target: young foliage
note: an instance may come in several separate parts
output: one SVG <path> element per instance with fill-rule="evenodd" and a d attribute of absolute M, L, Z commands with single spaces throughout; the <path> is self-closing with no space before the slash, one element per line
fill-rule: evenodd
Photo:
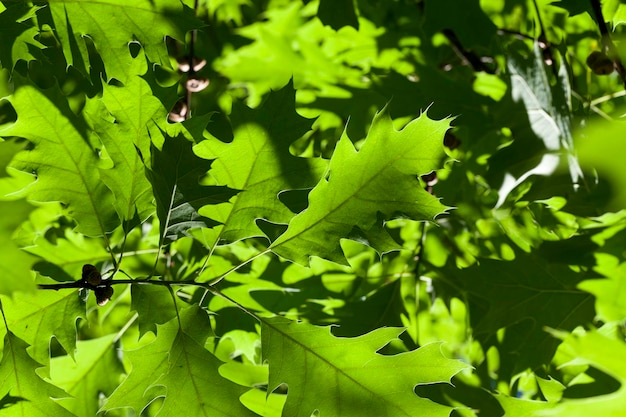
<path fill-rule="evenodd" d="M 289 386 L 283 416 L 309 416 L 315 410 L 324 415 L 367 414 L 385 416 L 410 416 L 420 413 L 435 416 L 448 416 L 450 409 L 417 396 L 413 393 L 415 385 L 441 382 L 449 382 L 454 375 L 468 366 L 458 361 L 449 360 L 442 355 L 440 344 L 430 344 L 415 351 L 391 355 L 382 355 L 375 352 L 400 335 L 401 330 L 390 328 L 380 329 L 356 338 L 337 338 L 330 333 L 329 328 L 316 327 L 305 323 L 298 323 L 282 318 L 262 319 L 262 337 L 266 360 L 270 363 L 269 390 L 274 390 L 283 382 Z M 307 388 L 309 381 L 314 381 L 319 386 L 316 397 L 310 396 Z"/>
<path fill-rule="evenodd" d="M 52 398 L 60 398 L 68 396 L 65 392 L 56 386 L 46 382 L 37 375 L 36 370 L 41 366 L 25 351 L 29 345 L 9 331 L 4 338 L 3 356 L 0 365 L 0 392 L 2 407 L 0 411 L 0 415 L 20 417 L 32 416 L 37 417 L 41 416 L 68 417 L 75 415 L 55 402 Z"/>
<path fill-rule="evenodd" d="M 25 192 L 31 201 L 45 202 L 60 201 L 68 207 L 69 215 L 78 222 L 77 231 L 89 236 L 101 236 L 113 230 L 119 223 L 113 204 L 114 198 L 110 189 L 102 182 L 98 173 L 92 169 L 102 163 L 98 157 L 94 138 L 89 135 L 85 122 L 74 114 L 70 108 L 67 100 L 56 85 L 47 90 L 41 90 L 16 74 L 15 78 L 16 90 L 9 100 L 19 117 L 16 123 L 0 132 L 4 136 L 15 136 L 27 138 L 35 147 L 31 150 L 24 150 L 13 158 L 12 167 L 31 174 L 36 178 Z"/>
<path fill-rule="evenodd" d="M 258 109 L 251 109 L 241 104 L 235 104 L 230 117 L 233 133 L 232 143 L 224 143 L 215 137 L 198 144 L 193 150 L 200 156 L 209 159 L 215 159 L 208 174 L 214 182 L 240 191 L 230 202 L 217 212 L 217 220 L 225 225 L 218 232 L 218 237 L 232 242 L 247 238 L 265 236 L 254 221 L 261 219 L 280 224 L 288 224 L 294 214 L 279 200 L 279 194 L 284 191 L 311 188 L 320 178 L 326 167 L 326 163 L 320 159 L 308 159 L 296 157 L 290 154 L 289 147 L 292 143 L 310 130 L 312 122 L 296 113 L 295 108 L 295 93 L 291 82 L 280 90 L 271 93 L 266 101 Z"/>
<path fill-rule="evenodd" d="M 382 111 L 375 116 L 366 140 L 358 152 L 345 134 L 340 138 L 329 165 L 328 174 L 309 194 L 309 207 L 293 219 L 284 233 L 270 247 L 274 253 L 308 266 L 308 258 L 313 255 L 341 263 L 346 263 L 339 243 L 340 239 L 349 237 L 361 241 L 383 253 L 399 248 L 383 228 L 383 222 L 402 215 L 413 220 L 432 220 L 435 216 L 444 212 L 445 208 L 436 198 L 426 192 L 417 179 L 418 175 L 428 174 L 439 167 L 444 154 L 442 145 L 444 132 L 450 127 L 449 120 L 435 121 L 423 114 L 399 131 L 395 131 L 387 111 Z"/>
<path fill-rule="evenodd" d="M 624 6 L 615 1 L 499 2 L 455 0 L 419 1 L 104 0 L 103 2 L 0 2 L 0 293 L 1 309 L 0 416 L 286 416 L 539 416 L 621 415 L 624 407 L 624 300 L 626 223 L 622 117 L 626 106 L 623 42 Z"/>

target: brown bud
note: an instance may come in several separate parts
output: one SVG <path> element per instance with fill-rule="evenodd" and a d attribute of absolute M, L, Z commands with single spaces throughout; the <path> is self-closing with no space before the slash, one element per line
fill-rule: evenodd
<path fill-rule="evenodd" d="M 597 75 L 608 75 L 614 71 L 614 64 L 612 60 L 605 54 L 601 52 L 597 51 L 593 51 L 587 58 L 586 62 L 588 67 Z"/>
<path fill-rule="evenodd" d="M 97 304 L 100 306 L 105 306 L 103 305 L 107 304 L 114 292 L 113 288 L 109 285 L 103 285 L 95 288 L 94 292 L 96 297 Z"/>
<path fill-rule="evenodd" d="M 172 122 L 181 122 L 185 120 L 188 112 L 188 108 L 186 104 L 183 100 L 179 100 L 174 106 L 168 115 L 168 119 Z"/>
<path fill-rule="evenodd" d="M 182 57 L 177 61 L 179 70 L 184 73 L 189 72 L 190 68 L 189 61 L 188 57 Z M 202 69 L 206 64 L 206 60 L 203 59 L 201 60 L 195 57 L 192 59 L 193 65 L 193 71 L 196 72 Z"/>
<path fill-rule="evenodd" d="M 198 92 L 204 90 L 209 84 L 209 80 L 206 78 L 197 78 L 193 77 L 195 78 L 189 78 L 186 83 L 186 87 L 188 91 L 194 92 Z"/>
<path fill-rule="evenodd" d="M 82 279 L 88 284 L 94 286 L 98 286 L 101 282 L 101 275 L 98 270 L 95 266 L 88 264 L 84 264 L 82 270 Z"/>

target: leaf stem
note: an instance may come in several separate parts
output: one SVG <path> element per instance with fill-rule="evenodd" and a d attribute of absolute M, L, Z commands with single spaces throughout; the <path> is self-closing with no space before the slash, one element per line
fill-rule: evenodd
<path fill-rule="evenodd" d="M 1 298 L 0 300 L 0 312 L 2 315 L 2 316 L 5 326 L 7 333 L 10 331 L 9 328 L 4 311 L 2 304 Z"/>

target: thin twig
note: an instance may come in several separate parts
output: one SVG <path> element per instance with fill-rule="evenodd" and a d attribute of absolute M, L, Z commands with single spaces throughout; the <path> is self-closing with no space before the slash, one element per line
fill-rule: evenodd
<path fill-rule="evenodd" d="M 10 331 L 9 328 L 8 324 L 4 311 L 2 304 L 2 302 L 0 299 L 0 312 L 2 316 L 5 326 L 7 333 Z"/>

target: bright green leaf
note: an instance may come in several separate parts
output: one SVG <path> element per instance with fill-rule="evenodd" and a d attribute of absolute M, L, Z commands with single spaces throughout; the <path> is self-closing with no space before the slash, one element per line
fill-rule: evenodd
<path fill-rule="evenodd" d="M 339 338 L 332 335 L 329 327 L 318 327 L 304 323 L 298 323 L 279 317 L 262 319 L 262 346 L 264 358 L 269 362 L 270 371 L 268 391 L 274 391 L 282 382 L 288 385 L 287 400 L 282 417 L 301 416 L 309 417 L 315 409 L 322 415 L 334 416 L 353 415 L 400 416 L 415 416 L 417 412 L 422 415 L 447 417 L 452 409 L 414 395 L 415 385 L 449 381 L 455 374 L 468 367 L 460 361 L 447 359 L 442 355 L 439 343 L 430 344 L 413 351 L 390 356 L 384 356 L 376 352 L 403 332 L 399 328 L 381 328 L 362 336 L 354 338 Z"/>
<path fill-rule="evenodd" d="M 150 185 L 146 177 L 142 158 L 149 158 L 150 141 L 147 126 L 152 120 L 166 120 L 166 111 L 158 99 L 153 96 L 150 86 L 138 74 L 147 70 L 144 56 L 139 56 L 133 62 L 133 70 L 137 75 L 131 76 L 123 87 L 105 84 L 102 99 L 90 100 L 84 112 L 92 127 L 97 133 L 113 163 L 113 167 L 99 170 L 103 181 L 115 196 L 115 208 L 119 217 L 124 221 L 130 221 L 136 214 L 138 222 L 143 222 L 154 210 Z M 146 155 L 141 155 L 142 150 Z"/>
<path fill-rule="evenodd" d="M 52 358 L 50 364 L 50 375 L 53 383 L 64 390 L 74 398 L 63 401 L 64 406 L 77 416 L 89 416 L 96 415 L 100 407 L 100 394 L 108 395 L 117 387 L 123 369 L 115 348 L 115 334 L 104 337 L 78 342 L 76 353 L 72 359 L 69 355 Z"/>
<path fill-rule="evenodd" d="M 446 207 L 435 197 L 425 191 L 417 177 L 440 168 L 444 154 L 442 137 L 451 124 L 449 120 L 434 121 L 423 114 L 399 131 L 394 130 L 388 111 L 384 110 L 376 115 L 364 144 L 358 152 L 345 133 L 338 143 L 329 166 L 329 174 L 309 193 L 309 207 L 290 222 L 287 231 L 270 245 L 273 252 L 307 266 L 310 256 L 316 256 L 342 263 L 346 262 L 340 246 L 340 238 L 350 238 L 364 242 L 381 252 L 398 248 L 381 225 L 385 221 L 402 215 L 414 220 L 432 221 L 436 215 L 445 212 Z"/>
<path fill-rule="evenodd" d="M 187 31 L 200 26 L 191 9 L 183 3 L 166 0 L 138 0 L 132 2 L 132 7 L 126 0 L 107 0 L 88 3 L 67 1 L 49 3 L 55 26 L 57 35 L 61 43 L 66 60 L 71 65 L 88 67 L 85 63 L 90 62 L 83 37 L 91 38 L 102 58 L 108 77 L 126 83 L 128 75 L 127 67 L 132 59 L 128 46 L 134 40 L 141 42 L 149 61 L 162 65 L 169 66 L 169 59 L 164 38 L 164 34 L 183 42 Z M 81 58 L 83 62 L 78 64 L 75 60 Z"/>
<path fill-rule="evenodd" d="M 36 370 L 41 366 L 26 353 L 28 346 L 23 340 L 15 336 L 11 331 L 4 336 L 4 348 L 2 360 L 0 364 L 0 396 L 3 406 L 0 410 L 0 416 L 7 417 L 70 417 L 75 416 L 51 399 L 67 397 L 66 393 L 58 387 L 46 382 L 37 375 Z"/>
<path fill-rule="evenodd" d="M 21 199 L 21 201 L 0 201 L 0 210 L 3 214 L 0 220 L 0 294 L 6 295 L 10 295 L 15 292 L 20 291 L 30 292 L 36 289 L 32 275 L 31 268 L 35 260 L 32 256 L 19 249 L 12 239 L 14 230 L 28 215 L 33 207 Z"/>
<path fill-rule="evenodd" d="M 242 191 L 232 199 L 228 205 L 212 208 L 211 217 L 224 224 L 219 237 L 231 242 L 251 237 L 264 236 L 255 222 L 256 219 L 264 219 L 274 223 L 287 224 L 294 215 L 279 199 L 279 193 L 286 190 L 312 188 L 326 169 L 326 162 L 320 159 L 309 159 L 294 157 L 289 150 L 289 146 L 311 128 L 312 121 L 295 113 L 295 92 L 291 82 L 280 90 L 271 93 L 268 99 L 257 109 L 251 109 L 243 105 L 236 105 L 230 117 L 234 135 L 233 141 L 227 144 L 215 139 L 206 140 L 197 145 L 193 150 L 200 156 L 210 159 L 216 158 L 212 165 L 209 174 L 215 182 Z"/>
<path fill-rule="evenodd" d="M 607 394 L 587 398 L 571 399 L 565 399 L 553 408 L 540 413 L 541 416 L 554 416 L 585 417 L 591 415 L 614 417 L 621 416 L 626 408 L 626 365 L 622 359 L 626 354 L 626 345 L 624 341 L 608 337 L 597 331 L 591 331 L 581 334 L 570 334 L 564 341 L 568 349 L 575 356 L 574 365 L 586 364 L 592 366 L 616 379 L 622 385 L 617 391 Z"/>
<path fill-rule="evenodd" d="M 596 254 L 598 261 L 598 266 L 594 268 L 595 271 L 605 276 L 607 279 L 594 279 L 581 282 L 577 287 L 594 295 L 596 299 L 596 309 L 598 318 L 604 322 L 622 322 L 626 317 L 626 262 L 618 263 L 614 257 L 603 254 Z"/>
<path fill-rule="evenodd" d="M 223 378 L 217 370 L 223 363 L 203 347 L 205 342 L 211 331 L 206 313 L 194 305 L 180 311 L 183 329 L 180 329 L 176 318 L 163 325 L 158 326 L 156 339 L 137 350 L 126 352 L 132 365 L 130 374 L 111 396 L 103 407 L 103 411 L 127 407 L 131 407 L 138 413 L 142 410 L 156 397 L 166 395 L 157 417 L 176 416 L 183 410 L 194 416 L 247 416 L 253 414 L 241 404 L 239 397 L 248 389 Z"/>
<path fill-rule="evenodd" d="M 89 138 L 83 121 L 70 110 L 67 100 L 56 86 L 48 90 L 41 91 L 23 79 L 16 77 L 16 91 L 9 99 L 19 117 L 16 123 L 0 131 L 0 136 L 19 136 L 27 139 L 34 144 L 34 149 L 22 151 L 15 156 L 12 164 L 13 168 L 33 174 L 37 179 L 24 190 L 30 200 L 43 202 L 59 201 L 68 206 L 68 213 L 78 222 L 77 231 L 90 236 L 99 236 L 111 231 L 120 223 L 113 207 L 113 195 L 101 180 L 97 167 L 101 162 L 97 155 L 97 145 Z"/>
<path fill-rule="evenodd" d="M 76 322 L 79 317 L 85 317 L 85 305 L 76 290 L 58 291 L 38 291 L 34 295 L 17 293 L 11 299 L 2 297 L 2 303 L 5 309 L 6 319 L 11 331 L 30 345 L 29 354 L 38 362 L 44 364 L 48 363 L 50 355 L 49 349 L 51 338 L 55 337 L 68 355 L 73 356 L 76 346 Z"/>

